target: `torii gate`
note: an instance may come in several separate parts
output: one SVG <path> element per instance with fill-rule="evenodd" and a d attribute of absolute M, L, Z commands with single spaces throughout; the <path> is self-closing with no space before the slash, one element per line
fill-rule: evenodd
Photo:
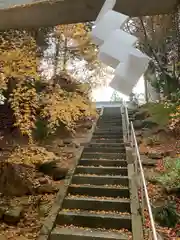
<path fill-rule="evenodd" d="M 104 3 L 104 0 L 49 0 L 51 1 L 43 0 L 0 0 L 0 30 L 4 30 L 14 28 L 35 28 L 52 26 L 60 24 L 66 24 L 82 22 L 93 21 L 95 20 L 98 14 Z M 122 13 L 129 16 L 142 16 L 149 15 L 164 14 L 169 13 L 175 10 L 179 3 L 179 0 L 152 0 L 148 1 L 144 0 L 117 0 L 115 5 L 114 10 Z M 24 6 L 20 6 L 21 4 L 25 4 Z"/>

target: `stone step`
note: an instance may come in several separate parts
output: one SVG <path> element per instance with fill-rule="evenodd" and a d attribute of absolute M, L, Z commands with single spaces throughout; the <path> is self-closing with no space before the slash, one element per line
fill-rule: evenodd
<path fill-rule="evenodd" d="M 97 120 L 96 124 L 100 126 L 103 125 L 101 126 L 105 125 L 110 126 L 108 125 L 116 127 L 122 127 L 122 120 L 104 120 L 101 119 Z"/>
<path fill-rule="evenodd" d="M 116 136 L 110 135 L 105 136 L 103 135 L 93 135 L 91 141 L 97 140 L 101 139 L 114 141 L 118 140 L 123 141 L 123 134 L 122 136 L 118 136 L 114 135 Z"/>
<path fill-rule="evenodd" d="M 121 118 L 121 113 L 116 111 L 117 112 L 108 112 L 110 111 L 106 112 L 103 110 L 103 115 L 99 116 L 103 118 L 109 118 L 107 119 L 112 118 Z"/>
<path fill-rule="evenodd" d="M 85 147 L 84 149 L 84 153 L 88 152 L 89 154 L 89 152 L 98 153 L 103 153 L 101 154 L 106 153 L 125 153 L 125 147 L 120 146 L 118 147 L 107 147 L 109 148 L 105 147 Z"/>
<path fill-rule="evenodd" d="M 109 125 L 104 125 L 100 124 L 102 125 L 97 125 L 97 129 L 96 127 L 95 132 L 99 131 L 98 130 L 105 131 L 108 130 L 106 131 L 117 132 L 123 133 L 123 130 L 121 126 L 114 126 L 107 124 Z"/>
<path fill-rule="evenodd" d="M 93 142 L 95 140 L 104 139 L 108 139 L 112 141 L 113 142 L 117 140 L 125 141 L 124 140 L 124 136 L 123 135 L 113 134 L 93 134 L 92 139 L 91 137 L 91 142 Z"/>
<path fill-rule="evenodd" d="M 109 159 L 113 160 L 111 159 L 116 160 L 114 159 L 122 160 L 126 158 L 125 153 L 112 153 L 108 152 L 102 153 L 98 152 L 100 153 L 88 152 L 83 152 L 81 156 L 81 158 L 86 159 L 86 158 L 89 159 Z"/>
<path fill-rule="evenodd" d="M 107 122 L 111 122 L 109 123 L 113 122 L 111 123 L 116 122 L 122 123 L 122 117 L 121 116 L 119 117 L 108 117 L 110 116 L 104 117 L 103 116 L 99 118 L 98 121 Z"/>
<path fill-rule="evenodd" d="M 49 240 L 61 240 L 59 239 L 68 240 L 128 240 L 129 238 L 127 234 L 120 233 L 106 230 L 102 229 L 103 230 L 93 229 L 91 228 L 90 230 L 89 228 L 85 229 L 76 227 L 69 226 L 71 227 L 61 227 L 57 226 L 51 233 Z"/>
<path fill-rule="evenodd" d="M 96 127 L 109 128 L 118 128 L 122 129 L 122 123 L 116 122 L 104 122 L 100 121 L 102 122 L 97 122 Z"/>
<path fill-rule="evenodd" d="M 100 143 L 104 144 L 108 144 L 106 143 L 113 144 L 117 144 L 115 143 L 124 144 L 124 141 L 121 139 L 102 139 L 104 138 L 100 139 L 95 139 L 97 138 L 93 139 L 95 138 L 91 139 L 91 143 L 94 144 L 98 144 L 98 143 L 102 144 Z"/>
<path fill-rule="evenodd" d="M 103 110 L 103 114 L 112 114 L 110 115 L 114 114 L 115 116 L 119 116 L 120 114 L 121 107 L 119 106 L 117 107 L 104 107 Z"/>
<path fill-rule="evenodd" d="M 98 123 L 103 123 L 116 124 L 121 124 L 122 126 L 122 119 L 110 119 L 106 118 L 108 119 L 101 118 L 99 119 L 98 119 L 97 123 L 100 124 Z"/>
<path fill-rule="evenodd" d="M 68 189 L 68 193 L 72 194 L 73 195 L 81 194 L 91 196 L 96 196 L 100 197 L 104 196 L 109 197 L 120 197 L 129 198 L 130 196 L 129 189 L 125 187 L 119 188 L 110 188 L 105 186 L 83 185 L 70 185 Z"/>
<path fill-rule="evenodd" d="M 111 148 L 116 147 L 114 148 L 119 148 L 120 146 L 120 148 L 124 147 L 124 143 L 111 143 L 113 142 L 109 143 L 95 143 L 91 142 L 86 146 L 94 148 L 95 147 L 100 147 Z"/>
<path fill-rule="evenodd" d="M 119 133 L 123 134 L 123 129 L 118 127 L 119 128 L 115 127 L 110 127 L 112 126 L 107 127 L 103 127 L 99 126 L 101 127 L 96 128 L 94 133 L 96 133 L 103 132 L 101 133 L 108 132 Z"/>
<path fill-rule="evenodd" d="M 91 174 L 104 175 L 109 174 L 110 176 L 112 175 L 116 176 L 117 175 L 126 176 L 128 175 L 128 171 L 126 167 L 119 168 L 115 167 L 97 167 L 77 166 L 75 171 L 75 175 L 80 174 Z"/>
<path fill-rule="evenodd" d="M 97 121 L 97 125 L 107 125 L 114 126 L 112 125 L 117 126 L 122 126 L 122 120 L 116 120 L 118 121 L 113 120 L 115 121 L 109 120 L 98 119 Z"/>
<path fill-rule="evenodd" d="M 101 166 L 105 167 L 103 166 L 112 167 L 127 167 L 127 162 L 123 160 L 92 160 L 86 159 L 82 159 L 79 161 L 79 165 L 86 166 Z"/>
<path fill-rule="evenodd" d="M 105 134 L 103 133 L 109 134 L 110 132 L 111 135 L 116 134 L 123 135 L 123 131 L 119 129 L 106 128 L 102 129 L 104 128 L 98 128 L 100 129 L 96 129 L 94 133 L 95 134 L 99 134 L 100 133 Z"/>
<path fill-rule="evenodd" d="M 113 137 L 111 136 L 118 138 L 123 138 L 123 133 L 121 132 L 117 132 L 103 131 L 101 132 L 95 131 L 93 135 L 93 136 L 106 137 Z"/>
<path fill-rule="evenodd" d="M 102 199 L 102 197 L 99 197 L 99 199 L 94 199 L 93 197 L 89 196 L 85 196 L 77 195 L 77 198 L 76 196 L 66 197 L 63 202 L 62 208 L 65 209 L 77 210 L 88 211 L 97 211 L 116 212 L 119 214 L 124 213 L 130 214 L 130 200 L 128 199 L 113 198 L 108 200 L 106 199 Z"/>
<path fill-rule="evenodd" d="M 61 211 L 58 215 L 56 220 L 58 225 L 73 225 L 81 227 L 96 228 L 116 229 L 127 229 L 131 231 L 132 227 L 131 226 L 131 216 L 120 215 L 114 214 L 103 214 L 91 213 L 88 211 L 77 212 L 75 211 L 65 212 Z"/>
<path fill-rule="evenodd" d="M 97 122 L 96 126 L 98 127 L 105 128 L 117 128 L 122 129 L 122 123 L 114 122 Z"/>
<path fill-rule="evenodd" d="M 109 115 L 101 115 L 100 114 L 99 119 L 103 119 L 108 120 L 113 119 L 111 120 L 117 119 L 122 120 L 122 115 L 121 114 L 119 115 L 111 115 L 107 114 Z"/>
<path fill-rule="evenodd" d="M 122 120 L 122 116 L 119 114 L 120 115 L 115 114 L 117 115 L 109 114 L 106 115 L 104 114 L 100 116 L 99 119 L 103 119 L 114 120 L 115 119 Z"/>
<path fill-rule="evenodd" d="M 120 113 L 120 107 L 116 108 L 104 108 L 103 115 L 98 119 L 95 131 L 92 137 L 91 142 L 85 145 L 81 157 L 72 177 L 71 182 L 67 190 L 67 194 L 63 201 L 61 210 L 56 218 L 55 227 L 50 235 L 49 240 L 57 240 L 61 239 L 66 240 L 113 240 L 117 239 L 122 240 L 128 240 L 130 236 L 128 231 L 132 231 L 131 208 L 128 172 L 127 165 L 125 147 L 123 139 L 122 117 Z"/>
<path fill-rule="evenodd" d="M 74 175 L 72 178 L 72 184 L 82 184 L 99 185 L 116 185 L 129 186 L 129 180 L 127 176 L 108 176 L 104 175 L 100 176 L 91 175 L 85 176 L 87 175 L 81 176 Z"/>

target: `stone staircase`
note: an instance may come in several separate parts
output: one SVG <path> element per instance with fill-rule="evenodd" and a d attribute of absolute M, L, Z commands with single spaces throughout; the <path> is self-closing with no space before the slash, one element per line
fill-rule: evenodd
<path fill-rule="evenodd" d="M 131 206 L 127 163 L 126 160 L 125 147 L 123 141 L 122 120 L 120 112 L 120 108 L 105 108 L 97 123 L 97 127 L 93 135 L 90 143 L 86 146 L 76 167 L 70 184 L 68 188 L 66 196 L 63 201 L 62 207 L 57 217 L 56 222 L 49 239 L 52 240 L 86 240 L 90 239 L 97 240 L 101 240 L 109 239 L 113 240 L 117 239 L 124 240 L 132 239 L 132 229 Z"/>

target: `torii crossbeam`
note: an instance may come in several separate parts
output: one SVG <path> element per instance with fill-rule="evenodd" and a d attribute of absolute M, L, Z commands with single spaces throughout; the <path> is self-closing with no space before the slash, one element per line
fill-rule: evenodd
<path fill-rule="evenodd" d="M 60 24 L 66 24 L 82 22 L 94 21 L 96 18 L 101 8 L 104 3 L 104 0 L 62 0 L 40 1 L 33 2 L 33 0 L 0 0 L 0 30 L 25 28 L 35 28 L 53 26 Z M 170 13 L 175 9 L 178 4 L 179 0 L 117 0 L 114 10 L 120 12 L 129 16 L 137 16 L 152 15 Z M 10 8 L 5 8 L 17 3 L 15 1 L 23 3 L 30 3 L 23 6 L 18 6 Z"/>

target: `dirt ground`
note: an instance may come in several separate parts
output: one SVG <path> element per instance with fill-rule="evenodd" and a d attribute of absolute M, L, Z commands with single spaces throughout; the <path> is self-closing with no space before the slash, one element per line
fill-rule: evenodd
<path fill-rule="evenodd" d="M 1 213 L 2 207 L 6 208 L 10 206 L 11 208 L 15 207 L 17 209 L 18 206 L 23 209 L 22 214 L 20 221 L 16 224 L 10 224 L 4 221 L 0 220 L 0 235 L 0 240 L 21 240 L 36 239 L 38 235 L 43 222 L 47 216 L 56 197 L 57 192 L 64 183 L 64 180 L 57 181 L 53 181 L 50 177 L 44 179 L 43 175 L 43 181 L 46 180 L 54 185 L 56 189 L 48 194 L 40 194 L 26 195 L 19 197 L 6 196 L 1 196 L 0 201 L 0 218 L 1 220 Z M 59 161 L 58 166 L 68 169 L 72 169 L 74 166 L 76 161 L 80 156 L 84 145 L 90 141 L 92 134 L 93 128 L 90 130 L 78 131 L 76 135 L 72 138 L 67 138 L 64 136 L 54 138 L 52 141 L 47 141 L 41 144 L 46 150 L 54 154 L 54 155 Z M 0 155 L 1 161 L 7 158 L 12 150 L 13 142 L 11 138 L 5 142 L 1 144 Z"/>
<path fill-rule="evenodd" d="M 178 139 L 169 138 L 168 133 L 164 139 L 159 142 L 159 143 L 152 146 L 147 145 L 143 139 L 142 143 L 139 146 L 140 153 L 142 157 L 141 158 L 144 166 L 143 167 L 147 184 L 148 193 L 151 201 L 154 207 L 163 207 L 167 202 L 172 200 L 176 202 L 177 213 L 180 214 L 180 198 L 176 195 L 165 193 L 163 186 L 153 180 L 162 173 L 161 167 L 165 157 L 176 158 L 180 157 L 180 140 Z M 161 235 L 162 239 L 179 240 L 180 225 L 178 223 L 175 228 L 171 229 L 172 228 L 163 227 L 158 224 L 156 226 L 157 232 Z M 149 229 L 150 225 L 150 220 L 147 214 L 145 224 L 146 228 Z M 153 137 L 157 137 L 159 135 L 155 134 Z M 151 157 L 149 156 L 153 156 L 153 160 Z"/>

